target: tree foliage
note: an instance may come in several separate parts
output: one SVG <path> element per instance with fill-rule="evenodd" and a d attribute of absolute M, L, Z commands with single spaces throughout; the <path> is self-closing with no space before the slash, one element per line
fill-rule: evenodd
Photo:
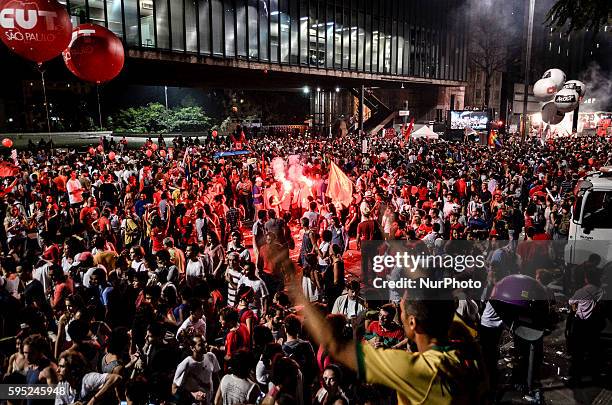
<path fill-rule="evenodd" d="M 574 32 L 588 29 L 596 33 L 604 26 L 605 26 L 612 17 L 612 0 L 557 0 L 556 4 L 547 12 L 546 20 L 549 26 L 559 31 L 562 30 L 568 34 Z"/>
<path fill-rule="evenodd" d="M 484 107 L 489 107 L 491 92 L 492 81 L 496 73 L 505 71 L 509 64 L 519 62 L 511 57 L 515 52 L 516 42 L 512 40 L 516 35 L 516 27 L 512 27 L 509 22 L 499 18 L 499 10 L 496 3 L 479 4 L 477 0 L 470 9 L 471 19 L 471 28 L 469 50 L 469 57 L 471 65 L 478 70 L 482 71 L 485 81 Z"/>
<path fill-rule="evenodd" d="M 143 133 L 152 132 L 156 133 L 179 132 L 206 132 L 210 130 L 213 124 L 211 118 L 207 116 L 201 107 L 189 106 L 175 107 L 167 110 L 161 103 L 151 103 L 145 106 L 127 108 L 118 112 L 113 119 L 114 126 L 114 130 L 120 132 L 128 132 Z"/>

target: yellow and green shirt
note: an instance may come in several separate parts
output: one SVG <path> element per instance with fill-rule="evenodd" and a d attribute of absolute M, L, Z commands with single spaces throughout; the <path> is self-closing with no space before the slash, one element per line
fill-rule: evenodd
<path fill-rule="evenodd" d="M 455 346 L 435 347 L 422 353 L 412 353 L 400 350 L 382 349 L 376 349 L 367 344 L 357 344 L 358 367 L 360 378 L 368 383 L 381 384 L 397 391 L 399 405 L 428 404 L 438 405 L 475 404 L 483 403 L 487 382 L 478 350 L 463 350 Z"/>

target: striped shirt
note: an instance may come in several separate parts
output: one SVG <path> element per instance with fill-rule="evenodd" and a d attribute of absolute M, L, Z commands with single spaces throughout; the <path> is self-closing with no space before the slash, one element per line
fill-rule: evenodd
<path fill-rule="evenodd" d="M 239 271 L 228 267 L 226 271 L 232 283 L 228 283 L 228 305 L 232 308 L 235 304 L 238 283 L 243 274 Z"/>

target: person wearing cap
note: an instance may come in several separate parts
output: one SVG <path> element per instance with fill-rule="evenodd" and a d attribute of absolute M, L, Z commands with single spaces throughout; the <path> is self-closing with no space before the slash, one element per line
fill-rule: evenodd
<path fill-rule="evenodd" d="M 361 249 L 361 241 L 381 240 L 382 236 L 382 231 L 378 222 L 370 218 L 370 208 L 366 206 L 362 211 L 363 221 L 358 224 L 357 231 L 357 249 Z"/>
<path fill-rule="evenodd" d="M 58 266 L 60 260 L 59 249 L 57 245 L 53 244 L 46 249 L 43 253 L 39 266 L 34 269 L 33 274 L 34 279 L 38 280 L 43 286 L 45 295 L 51 294 L 53 286 L 51 275 L 54 266 Z"/>
<path fill-rule="evenodd" d="M 365 221 L 366 216 L 365 213 L 367 209 L 368 214 L 368 218 L 371 214 L 371 211 L 374 205 L 374 200 L 372 191 L 368 190 L 364 193 L 364 199 L 361 201 L 360 206 L 361 222 Z"/>

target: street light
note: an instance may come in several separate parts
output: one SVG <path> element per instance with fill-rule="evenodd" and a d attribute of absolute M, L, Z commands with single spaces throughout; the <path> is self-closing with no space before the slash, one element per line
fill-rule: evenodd
<path fill-rule="evenodd" d="M 303 92 L 304 94 L 308 94 L 310 91 L 309 87 L 308 86 L 304 86 L 303 88 Z"/>
<path fill-rule="evenodd" d="M 340 92 L 340 88 L 338 87 L 336 87 L 335 90 L 336 92 Z"/>

